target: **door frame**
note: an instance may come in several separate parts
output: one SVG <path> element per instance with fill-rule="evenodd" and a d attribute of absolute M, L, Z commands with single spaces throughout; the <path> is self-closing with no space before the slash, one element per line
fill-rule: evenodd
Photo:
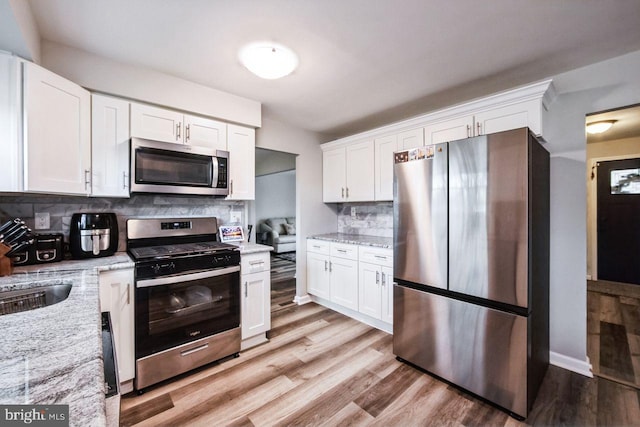
<path fill-rule="evenodd" d="M 587 270 L 587 280 L 598 280 L 598 245 L 597 222 L 597 187 L 598 171 L 596 165 L 599 162 L 604 161 L 623 160 L 639 158 L 638 154 L 627 154 L 623 155 L 599 157 L 590 159 L 590 164 L 588 164 L 587 177 L 587 197 L 588 201 L 587 212 L 587 221 L 588 235 L 591 234 L 591 243 L 589 246 L 589 240 L 587 235 L 587 253 L 588 263 L 591 267 L 591 275 Z M 593 178 L 591 179 L 591 173 L 593 173 Z M 590 211 L 593 214 L 589 215 Z"/>

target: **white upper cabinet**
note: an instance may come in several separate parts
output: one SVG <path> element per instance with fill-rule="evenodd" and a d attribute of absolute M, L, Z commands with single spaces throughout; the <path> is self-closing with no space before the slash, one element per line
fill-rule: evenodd
<path fill-rule="evenodd" d="M 174 111 L 142 104 L 131 103 L 131 136 L 153 140 L 174 143 L 183 143 L 182 137 L 184 114 Z"/>
<path fill-rule="evenodd" d="M 236 125 L 229 124 L 227 127 L 227 151 L 229 151 L 229 193 L 228 200 L 251 200 L 255 199 L 255 129 Z"/>
<path fill-rule="evenodd" d="M 227 124 L 216 120 L 185 114 L 171 110 L 137 103 L 131 103 L 131 136 L 170 143 L 186 144 L 218 150 L 227 150 Z"/>
<path fill-rule="evenodd" d="M 458 118 L 426 125 L 424 129 L 425 139 L 425 144 L 430 145 L 467 138 L 473 136 L 473 132 L 474 120 L 473 116 L 466 116 Z"/>
<path fill-rule="evenodd" d="M 25 191 L 32 192 L 84 195 L 90 194 L 91 163 L 90 93 L 76 84 L 32 63 L 24 62 L 23 68 L 24 98 L 24 113 Z"/>
<path fill-rule="evenodd" d="M 402 132 L 397 135 L 397 150 L 403 150 L 421 146 L 425 145 L 424 144 L 424 131 L 422 127 L 419 128 Z"/>
<path fill-rule="evenodd" d="M 111 197 L 129 197 L 129 102 L 121 99 L 100 95 L 92 94 L 92 144 L 92 196 Z"/>
<path fill-rule="evenodd" d="M 23 192 L 23 171 L 22 142 L 20 137 L 21 107 L 20 63 L 16 57 L 8 54 L 0 54 L 0 150 L 2 154 L 3 164 L 0 168 L 0 191 L 13 192 Z"/>
<path fill-rule="evenodd" d="M 535 134 L 540 134 L 541 125 L 540 102 L 533 100 L 529 101 L 481 112 L 475 114 L 474 118 L 475 124 L 475 135 L 483 135 L 513 129 L 524 127 L 529 127 Z"/>
<path fill-rule="evenodd" d="M 226 151 L 227 149 L 227 124 L 225 123 L 210 119 L 188 115 L 184 115 L 184 142 L 190 145 L 209 148 Z"/>
<path fill-rule="evenodd" d="M 398 150 L 398 139 L 396 135 L 393 135 L 380 138 L 374 140 L 375 152 L 375 169 L 374 173 L 375 185 L 375 200 L 380 201 L 393 199 L 393 178 L 394 152 Z"/>
<path fill-rule="evenodd" d="M 367 141 L 327 150 L 323 152 L 323 202 L 351 202 L 373 200 L 374 194 L 374 146 L 373 141 Z"/>

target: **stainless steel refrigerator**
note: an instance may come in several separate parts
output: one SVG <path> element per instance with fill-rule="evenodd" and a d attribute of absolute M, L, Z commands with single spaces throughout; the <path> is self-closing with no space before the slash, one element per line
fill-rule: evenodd
<path fill-rule="evenodd" d="M 548 291 L 549 271 L 549 154 L 526 127 L 488 135 L 396 152 L 394 168 L 394 325 L 393 347 L 397 357 L 498 405 L 517 417 L 527 417 L 547 368 L 549 351 Z"/>

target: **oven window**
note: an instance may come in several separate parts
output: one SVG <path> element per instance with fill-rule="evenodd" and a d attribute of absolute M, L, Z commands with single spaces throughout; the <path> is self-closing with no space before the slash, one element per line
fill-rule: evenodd
<path fill-rule="evenodd" d="M 235 272 L 221 276 L 184 282 L 177 284 L 138 288 L 136 292 L 136 355 L 141 357 L 240 326 L 239 272 Z"/>
<path fill-rule="evenodd" d="M 148 148 L 139 148 L 135 150 L 135 182 L 139 184 L 151 184 L 185 186 L 204 187 L 212 187 L 212 180 L 213 160 L 211 156 L 200 155 Z"/>

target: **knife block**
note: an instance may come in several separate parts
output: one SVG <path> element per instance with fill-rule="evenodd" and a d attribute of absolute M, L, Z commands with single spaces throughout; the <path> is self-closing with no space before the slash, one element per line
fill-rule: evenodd
<path fill-rule="evenodd" d="M 11 275 L 13 271 L 13 267 L 10 259 L 4 255 L 11 250 L 11 247 L 0 243 L 0 276 L 4 276 Z"/>

